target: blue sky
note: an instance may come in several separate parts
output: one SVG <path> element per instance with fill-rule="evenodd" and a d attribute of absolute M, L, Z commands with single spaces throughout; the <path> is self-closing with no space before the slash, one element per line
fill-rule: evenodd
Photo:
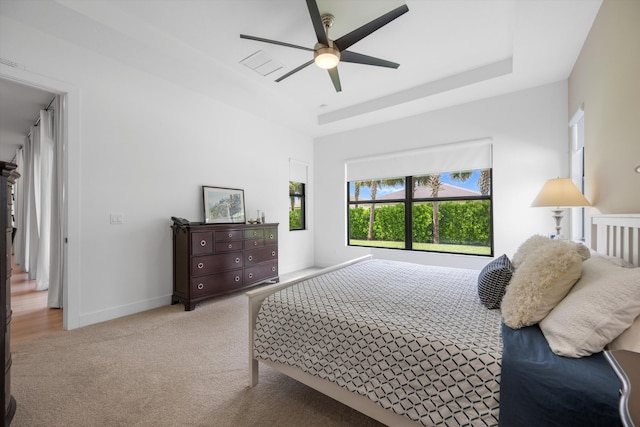
<path fill-rule="evenodd" d="M 449 173 L 442 173 L 440 177 L 441 182 L 459 187 L 476 191 L 481 191 L 478 185 L 478 181 L 480 176 L 480 170 L 474 170 L 471 177 L 465 182 L 456 181 L 452 179 Z M 378 188 L 377 193 L 377 197 L 387 194 L 402 188 L 401 185 L 397 187 L 386 187 Z M 360 188 L 360 199 L 370 199 L 370 188 Z M 350 183 L 350 194 L 354 194 L 354 187 L 353 183 Z"/>

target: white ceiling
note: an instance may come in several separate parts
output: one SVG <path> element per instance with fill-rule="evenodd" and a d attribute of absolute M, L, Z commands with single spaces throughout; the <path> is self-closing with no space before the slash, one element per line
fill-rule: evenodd
<path fill-rule="evenodd" d="M 333 40 L 406 2 L 410 11 L 352 46 L 349 50 L 400 63 L 398 70 L 343 62 L 338 66 L 343 91 L 336 94 L 327 72 L 311 65 L 279 83 L 274 79 L 313 58 L 311 52 L 242 39 L 240 33 L 311 47 L 316 41 L 305 0 L 61 0 L 44 2 L 12 0 L 0 0 L 0 14 L 44 30 L 58 37 L 93 50 L 309 135 L 319 136 L 566 79 L 570 72 L 601 4 L 601 0 L 387 0 L 317 0 L 320 13 L 330 12 L 337 18 L 329 34 Z M 238 62 L 260 50 L 283 68 L 265 77 Z"/>
<path fill-rule="evenodd" d="M 54 94 L 32 87 L 27 86 L 4 79 L 0 79 L 0 160 L 7 161 L 11 161 L 14 157 L 16 148 L 23 144 L 26 136 L 29 132 L 30 128 L 37 120 L 39 116 L 39 111 L 47 107 L 54 96 Z"/>

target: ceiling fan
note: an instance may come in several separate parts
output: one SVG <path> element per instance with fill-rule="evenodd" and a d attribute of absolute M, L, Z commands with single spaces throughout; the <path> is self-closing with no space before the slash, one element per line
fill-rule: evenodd
<path fill-rule="evenodd" d="M 402 5 L 335 40 L 331 40 L 328 36 L 328 31 L 334 22 L 334 16 L 330 14 L 320 14 L 317 4 L 315 0 L 306 0 L 310 16 L 318 41 L 313 48 L 247 35 L 240 34 L 241 38 L 279 45 L 314 52 L 314 58 L 299 66 L 274 81 L 279 82 L 315 62 L 320 68 L 327 69 L 336 91 L 341 92 L 341 85 L 337 66 L 340 61 L 391 68 L 398 68 L 400 64 L 385 60 L 361 54 L 347 50 L 351 46 L 410 10 L 406 5 Z"/>

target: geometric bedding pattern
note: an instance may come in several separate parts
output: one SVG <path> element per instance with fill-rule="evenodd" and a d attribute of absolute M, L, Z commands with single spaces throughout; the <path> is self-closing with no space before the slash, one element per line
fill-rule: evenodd
<path fill-rule="evenodd" d="M 478 299 L 477 288 L 478 271 L 429 266 L 375 259 L 358 263 L 303 282 L 280 291 L 268 297 L 263 303 L 257 319 L 254 340 L 254 358 L 299 367 L 304 372 L 327 380 L 370 399 L 385 408 L 428 426 L 493 426 L 498 425 L 500 366 L 502 348 L 500 311 L 486 309 Z"/>

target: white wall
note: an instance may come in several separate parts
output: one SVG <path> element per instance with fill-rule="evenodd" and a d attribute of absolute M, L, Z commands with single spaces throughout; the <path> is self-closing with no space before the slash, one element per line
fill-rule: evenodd
<path fill-rule="evenodd" d="M 256 209 L 265 210 L 268 222 L 279 222 L 280 274 L 313 266 L 313 235 L 311 231 L 288 232 L 288 201 L 289 157 L 313 165 L 313 151 L 311 138 L 227 106 L 213 99 L 50 36 L 8 18 L 0 17 L 0 51 L 3 57 L 26 66 L 26 70 L 0 68 L 3 76 L 38 85 L 44 75 L 48 81 L 60 82 L 59 92 L 73 86 L 71 133 L 77 132 L 68 149 L 70 180 L 69 207 L 70 217 L 68 249 L 70 306 L 64 308 L 68 329 L 94 323 L 168 304 L 172 290 L 171 216 L 186 217 L 193 221 L 202 221 L 202 184 L 244 189 L 248 216 L 255 215 Z M 124 225 L 109 225 L 110 212 L 124 214 Z M 312 213 L 314 188 L 312 180 L 307 187 L 310 197 L 308 209 Z M 313 214 L 307 222 L 313 224 Z"/>
<path fill-rule="evenodd" d="M 619 1 L 605 0 L 601 7 L 568 80 L 569 96 L 568 114 L 573 114 L 580 106 L 584 105 L 585 139 L 585 194 L 595 207 L 588 209 L 588 214 L 640 213 L 640 174 L 634 173 L 634 168 L 640 164 L 640 97 L 640 56 L 639 52 L 640 28 L 640 1 Z M 591 236 L 587 227 L 587 239 Z"/>
<path fill-rule="evenodd" d="M 324 266 L 372 252 L 376 257 L 469 268 L 480 268 L 490 260 L 485 257 L 448 255 L 380 249 L 346 247 L 346 187 L 344 175 L 344 160 L 370 155 L 488 137 L 493 139 L 493 191 L 495 255 L 512 255 L 522 241 L 533 234 L 550 234 L 555 230 L 549 209 L 529 207 L 546 179 L 568 176 L 568 144 L 567 83 L 564 81 L 548 85 L 369 127 L 317 139 L 314 146 L 316 195 L 315 245 L 316 265 Z"/>

